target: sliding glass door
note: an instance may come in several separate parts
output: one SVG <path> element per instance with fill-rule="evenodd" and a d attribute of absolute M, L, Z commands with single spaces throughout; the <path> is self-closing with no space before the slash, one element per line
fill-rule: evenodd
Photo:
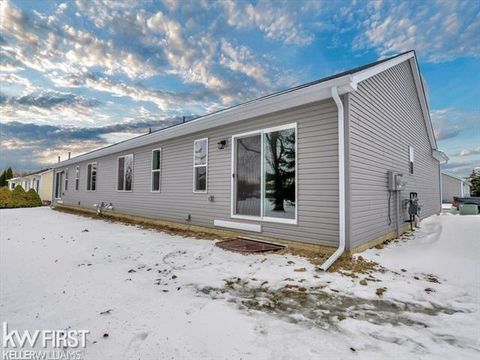
<path fill-rule="evenodd" d="M 237 138 L 235 141 L 236 160 L 237 168 L 235 175 L 236 192 L 235 202 L 236 214 L 240 215 L 257 216 L 261 216 L 261 134 L 257 134 L 252 136 Z"/>
<path fill-rule="evenodd" d="M 257 131 L 246 135 L 234 136 L 233 177 L 234 192 L 233 196 L 232 215 L 239 217 L 257 218 L 269 221 L 296 223 L 296 124 Z"/>

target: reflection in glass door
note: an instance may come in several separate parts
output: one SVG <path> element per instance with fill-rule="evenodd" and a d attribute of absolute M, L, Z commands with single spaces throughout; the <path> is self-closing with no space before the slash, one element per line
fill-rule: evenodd
<path fill-rule="evenodd" d="M 236 168 L 235 173 L 235 213 L 238 215 L 257 216 L 261 216 L 261 164 L 262 160 L 261 153 L 261 134 L 254 135 L 235 139 Z"/>

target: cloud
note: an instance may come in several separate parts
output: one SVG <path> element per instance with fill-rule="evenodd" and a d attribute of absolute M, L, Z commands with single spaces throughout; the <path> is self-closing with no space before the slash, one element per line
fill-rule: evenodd
<path fill-rule="evenodd" d="M 49 91 L 42 92 L 36 92 L 16 97 L 3 95 L 0 92 L 0 112 L 1 122 L 19 121 L 24 123 L 34 121 L 49 123 L 56 123 L 59 121 L 66 123 L 70 122 L 74 124 L 81 121 L 88 122 L 92 122 L 92 118 L 98 120 L 104 117 L 98 113 L 94 114 L 93 109 L 102 105 L 98 100 L 84 97 L 70 93 L 65 93 Z"/>
<path fill-rule="evenodd" d="M 476 57 L 480 56 L 480 43 L 478 39 L 480 31 L 480 1 L 442 1 L 414 2 L 408 1 L 396 2 L 386 1 L 370 3 L 366 8 L 367 12 L 363 19 L 357 20 L 357 25 L 364 29 L 354 40 L 355 48 L 359 49 L 374 48 L 383 57 L 413 49 L 417 50 L 420 57 L 430 62 L 438 62 L 447 61 L 459 57 L 472 56 Z"/>
<path fill-rule="evenodd" d="M 462 157 L 474 155 L 479 155 L 480 153 L 480 145 L 479 147 L 473 148 L 463 148 L 454 155 Z"/>
<path fill-rule="evenodd" d="M 303 28 L 300 20 L 295 18 L 296 10 L 289 5 L 297 5 L 293 2 L 286 2 L 276 1 L 274 3 L 267 1 L 258 1 L 255 5 L 247 2 L 238 2 L 231 0 L 221 2 L 225 10 L 228 24 L 239 29 L 246 29 L 255 27 L 262 31 L 267 39 L 282 41 L 286 44 L 290 44 L 304 46 L 311 44 L 314 39 L 314 34 Z"/>
<path fill-rule="evenodd" d="M 48 125 L 40 125 L 32 123 L 10 122 L 0 124 L 0 138 L 2 145 L 2 156 L 0 160 L 0 169 L 10 165 L 15 165 L 15 171 L 26 171 L 33 170 L 50 165 L 56 161 L 58 155 L 63 157 L 69 152 L 76 155 L 102 147 L 121 140 L 142 134 L 147 132 L 149 128 L 156 130 L 182 122 L 182 118 L 161 118 L 145 111 L 144 116 L 132 121 L 100 127 L 83 128 Z M 188 116 L 187 120 L 193 118 Z"/>
<path fill-rule="evenodd" d="M 445 170 L 451 173 L 462 177 L 466 177 L 471 173 L 473 169 L 476 169 L 480 168 L 480 159 L 471 159 L 473 160 L 454 161 L 450 161 L 447 163 L 442 165 L 442 170 Z"/>
<path fill-rule="evenodd" d="M 270 80 L 267 76 L 267 69 L 256 60 L 250 49 L 244 46 L 235 47 L 225 39 L 221 38 L 221 50 L 222 54 L 220 59 L 220 63 L 231 70 L 242 73 L 255 80 L 259 83 L 268 87 L 272 87 Z"/>
<path fill-rule="evenodd" d="M 480 114 L 476 111 L 469 111 L 452 108 L 448 108 L 444 109 L 439 109 L 430 111 L 436 139 L 440 141 L 450 139 L 458 136 L 466 130 L 474 126 L 478 126 L 480 119 Z"/>

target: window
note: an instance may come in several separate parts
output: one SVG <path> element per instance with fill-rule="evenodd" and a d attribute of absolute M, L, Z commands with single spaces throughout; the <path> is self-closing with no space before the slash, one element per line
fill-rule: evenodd
<path fill-rule="evenodd" d="M 68 167 L 66 170 L 65 168 L 65 184 L 64 188 L 67 192 L 68 188 L 69 172 L 69 171 Z"/>
<path fill-rule="evenodd" d="M 208 139 L 200 139 L 194 141 L 194 156 L 193 189 L 194 192 L 207 193 L 207 177 L 208 155 Z"/>
<path fill-rule="evenodd" d="M 87 165 L 87 191 L 96 191 L 97 168 L 97 163 L 95 162 Z"/>
<path fill-rule="evenodd" d="M 275 222 L 296 223 L 297 214 L 296 199 L 296 124 L 292 124 L 274 128 L 261 130 L 246 134 L 234 136 L 232 140 L 234 155 L 232 159 L 233 176 L 232 181 L 233 196 L 232 201 L 232 217 L 261 219 Z"/>
<path fill-rule="evenodd" d="M 132 191 L 133 173 L 133 154 L 122 156 L 117 158 L 117 191 Z"/>
<path fill-rule="evenodd" d="M 414 172 L 414 148 L 411 146 L 409 146 L 409 170 L 410 174 L 413 174 Z"/>
<path fill-rule="evenodd" d="M 78 191 L 79 189 L 79 183 L 80 167 L 78 166 L 76 166 L 75 171 L 75 190 Z"/>
<path fill-rule="evenodd" d="M 159 192 L 160 190 L 161 165 L 161 149 L 154 149 L 152 152 L 151 182 L 151 191 L 155 192 Z"/>

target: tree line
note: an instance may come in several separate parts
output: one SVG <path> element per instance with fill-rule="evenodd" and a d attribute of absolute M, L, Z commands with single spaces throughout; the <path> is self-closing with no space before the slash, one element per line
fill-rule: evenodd
<path fill-rule="evenodd" d="M 8 169 L 4 170 L 3 171 L 0 176 L 0 187 L 3 187 L 8 185 L 7 180 L 13 178 L 13 172 L 10 166 Z"/>

